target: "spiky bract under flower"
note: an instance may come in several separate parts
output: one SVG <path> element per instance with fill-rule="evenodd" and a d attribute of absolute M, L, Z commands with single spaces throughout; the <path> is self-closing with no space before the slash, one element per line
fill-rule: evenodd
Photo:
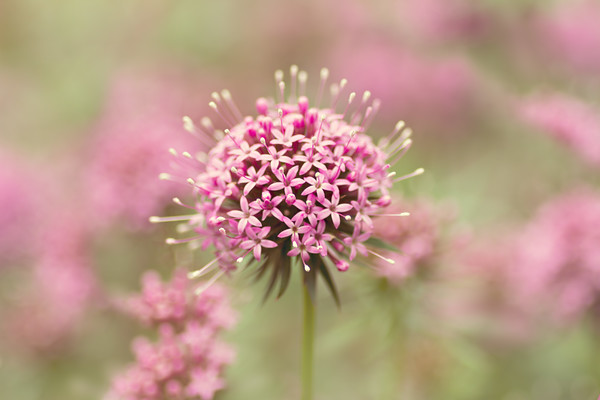
<path fill-rule="evenodd" d="M 342 113 L 336 113 L 336 104 L 345 85 L 345 80 L 331 86 L 331 105 L 327 108 L 317 108 L 327 77 L 327 70 L 322 70 L 320 92 L 314 105 L 304 95 L 306 74 L 292 67 L 292 82 L 289 97 L 285 100 L 285 85 L 280 71 L 275 74 L 280 92 L 279 101 L 259 98 L 256 103 L 258 116 L 242 118 L 225 91 L 222 97 L 215 93 L 211 105 L 230 126 L 206 156 L 195 159 L 197 171 L 188 181 L 194 188 L 197 198 L 194 208 L 199 214 L 190 221 L 199 238 L 204 240 L 203 246 L 214 245 L 218 256 L 215 262 L 191 275 L 200 276 L 218 265 L 223 273 L 244 262 L 250 267 L 256 268 L 259 277 L 271 270 L 271 276 L 267 294 L 280 282 L 280 296 L 286 289 L 293 263 L 301 264 L 305 282 L 313 294 L 317 275 L 321 273 L 337 300 L 337 296 L 329 270 L 333 264 L 340 271 L 347 271 L 350 262 L 359 254 L 365 256 L 372 251 L 366 245 L 373 229 L 371 218 L 390 203 L 389 190 L 395 179 L 388 159 L 392 156 L 391 164 L 397 161 L 410 146 L 409 132 L 401 122 L 388 138 L 384 139 L 384 147 L 378 147 L 365 132 L 377 103 L 371 103 L 368 91 L 354 104 L 355 94 L 351 93 Z M 199 131 L 187 120 L 189 130 Z M 169 239 L 170 243 L 189 241 Z M 421 168 L 409 176 L 421 173 Z"/>

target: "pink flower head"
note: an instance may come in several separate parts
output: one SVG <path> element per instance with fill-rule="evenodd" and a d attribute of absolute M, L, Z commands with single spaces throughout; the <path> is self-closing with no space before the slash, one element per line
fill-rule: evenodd
<path fill-rule="evenodd" d="M 110 393 L 106 396 L 106 400 L 126 399 L 131 400 L 161 400 L 167 398 L 212 400 L 217 392 L 225 387 L 223 376 L 224 368 L 233 361 L 235 355 L 232 349 L 219 339 L 220 332 L 231 327 L 235 321 L 235 316 L 229 304 L 225 288 L 216 284 L 196 295 L 191 284 L 183 270 L 176 270 L 173 280 L 168 283 L 162 283 L 156 274 L 149 272 L 143 279 L 143 293 L 133 301 L 143 305 L 137 315 L 143 321 L 152 323 L 158 330 L 158 340 L 154 343 L 145 338 L 134 339 L 133 348 L 136 358 L 136 364 L 115 377 Z"/>
<path fill-rule="evenodd" d="M 255 104 L 259 115 L 243 117 L 230 99 L 210 104 L 229 126 L 195 170 L 191 170 L 189 182 L 198 196 L 195 206 L 203 221 L 219 221 L 215 224 L 191 223 L 201 239 L 208 238 L 215 245 L 219 264 L 225 271 L 235 268 L 234 260 L 263 265 L 274 270 L 290 268 L 290 258 L 300 261 L 309 277 L 325 272 L 328 265 L 344 265 L 340 260 L 353 258 L 356 247 L 365 254 L 372 227 L 357 220 L 356 203 L 364 216 L 376 214 L 385 204 L 378 199 L 386 198 L 394 180 L 388 161 L 396 162 L 410 146 L 411 141 L 400 123 L 392 133 L 383 148 L 376 146 L 366 132 L 375 111 L 368 92 L 358 99 L 351 92 L 341 114 L 336 111 L 345 83 L 332 85 L 329 107 L 320 108 L 328 74 L 326 68 L 321 71 L 321 86 L 313 106 L 305 95 L 306 73 L 293 66 L 291 70 L 291 82 L 287 96 L 282 70 L 276 73 L 277 86 L 280 92 L 278 100 L 259 98 Z M 282 278 L 282 294 L 288 279 Z"/>
<path fill-rule="evenodd" d="M 600 166 L 600 109 L 596 108 L 577 99 L 565 95 L 555 94 L 554 95 L 536 96 L 525 100 L 519 105 L 521 114 L 526 121 L 564 144 L 576 152 L 587 162 L 596 166 Z"/>

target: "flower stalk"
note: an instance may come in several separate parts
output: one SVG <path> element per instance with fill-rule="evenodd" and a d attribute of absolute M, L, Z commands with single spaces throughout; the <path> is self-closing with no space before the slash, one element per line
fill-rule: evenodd
<path fill-rule="evenodd" d="M 315 306 L 306 285 L 303 285 L 303 295 L 304 299 L 303 304 L 303 325 L 302 354 L 301 377 L 301 400 L 313 400 L 313 370 L 314 348 L 315 324 Z"/>

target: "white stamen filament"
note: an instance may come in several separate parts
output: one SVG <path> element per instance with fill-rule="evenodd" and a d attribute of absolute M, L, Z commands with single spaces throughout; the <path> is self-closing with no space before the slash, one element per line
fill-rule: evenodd
<path fill-rule="evenodd" d="M 209 101 L 209 107 L 213 109 L 221 118 L 225 123 L 232 126 L 236 125 L 236 121 L 235 120 L 231 120 L 224 112 L 221 112 L 221 110 L 215 101 L 211 101 L 210 103 Z M 216 92 L 212 94 L 215 94 L 218 96 Z M 223 109 L 225 109 L 224 106 Z"/>
<path fill-rule="evenodd" d="M 379 144 L 379 147 L 383 149 L 384 148 L 388 146 L 391 142 L 395 140 L 395 136 L 403 129 L 404 129 L 406 125 L 404 121 L 401 120 L 396 123 L 394 130 L 387 136 L 382 139 Z"/>
<path fill-rule="evenodd" d="M 348 101 L 345 108 L 343 113 L 342 114 L 342 119 L 344 119 L 350 107 L 353 102 L 355 97 L 356 97 L 356 93 L 355 92 L 351 92 L 348 98 Z"/>
<path fill-rule="evenodd" d="M 395 261 L 389 258 L 383 256 L 377 253 L 376 252 L 369 249 L 366 250 L 371 254 L 372 254 L 377 257 L 391 264 L 395 264 Z"/>
<path fill-rule="evenodd" d="M 166 244 L 171 245 L 188 243 L 199 239 L 202 237 L 196 236 L 193 237 L 180 239 L 171 238 L 167 238 L 165 241 Z"/>
<path fill-rule="evenodd" d="M 304 96 L 306 91 L 307 73 L 306 71 L 299 71 L 298 77 L 299 85 L 299 96 Z"/>
<path fill-rule="evenodd" d="M 329 76 L 329 70 L 326 68 L 322 68 L 320 72 L 320 82 L 316 99 L 316 104 L 315 102 L 316 107 L 319 107 L 320 105 L 324 89 L 326 85 L 327 80 Z"/>
<path fill-rule="evenodd" d="M 335 109 L 340 96 L 344 89 L 347 83 L 347 79 L 341 79 L 339 86 L 337 86 L 337 89 L 335 95 L 332 99 L 332 109 L 336 110 Z"/>
<path fill-rule="evenodd" d="M 285 96 L 285 82 L 281 81 L 283 82 L 279 82 L 278 86 L 280 91 L 280 96 L 282 100 L 282 102 L 284 102 Z"/>
<path fill-rule="evenodd" d="M 237 120 L 239 122 L 243 120 L 243 116 L 239 109 L 233 100 L 230 92 L 226 89 L 225 89 L 221 91 L 221 95 Z"/>
<path fill-rule="evenodd" d="M 181 215 L 183 216 L 162 217 L 157 216 L 153 216 L 149 217 L 149 222 L 154 223 L 170 222 L 181 221 L 187 221 L 195 217 L 195 215 Z"/>
<path fill-rule="evenodd" d="M 223 253 L 223 254 L 217 257 L 198 270 L 192 271 L 187 274 L 188 279 L 194 279 L 202 276 L 211 271 L 215 267 L 211 268 L 210 267 L 212 266 L 226 254 L 227 253 Z"/>
<path fill-rule="evenodd" d="M 394 178 L 393 182 L 398 182 L 407 179 L 423 174 L 426 171 L 422 168 L 418 168 L 418 169 L 411 173 L 395 179 Z"/>
<path fill-rule="evenodd" d="M 223 275 L 225 271 L 221 270 L 215 274 L 210 280 L 206 282 L 206 284 L 196 289 L 195 292 L 196 295 L 200 295 L 200 294 L 211 286 Z"/>
<path fill-rule="evenodd" d="M 404 141 L 401 146 L 388 156 L 389 158 L 393 157 L 393 159 L 388 164 L 393 165 L 399 161 L 408 151 L 412 145 L 412 139 L 409 138 Z"/>
<path fill-rule="evenodd" d="M 378 99 L 374 99 L 370 108 L 371 110 L 372 111 L 367 110 L 364 120 L 362 121 L 362 125 L 365 130 L 367 130 L 370 126 L 381 105 L 381 101 Z"/>
<path fill-rule="evenodd" d="M 296 65 L 291 65 L 290 70 L 291 82 L 290 91 L 289 102 L 291 103 L 295 102 L 296 98 L 296 88 L 297 82 L 298 66 Z"/>
<path fill-rule="evenodd" d="M 374 214 L 374 216 L 383 217 L 403 217 L 410 216 L 410 213 L 408 212 L 401 212 L 403 213 L 389 214 Z"/>

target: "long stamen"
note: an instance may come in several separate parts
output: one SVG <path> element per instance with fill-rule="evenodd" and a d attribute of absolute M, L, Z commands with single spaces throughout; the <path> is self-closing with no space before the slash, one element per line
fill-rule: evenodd
<path fill-rule="evenodd" d="M 187 275 L 188 279 L 194 279 L 202 276 L 212 271 L 212 269 L 213 269 L 218 266 L 219 265 L 213 265 L 222 258 L 226 253 L 224 253 L 214 259 L 201 268 L 197 270 L 189 272 Z M 214 266 L 213 268 L 209 267 Z"/>
<path fill-rule="evenodd" d="M 183 238 L 184 239 L 167 238 L 165 241 L 166 244 L 170 245 L 179 244 L 183 244 L 191 242 L 203 238 L 200 236 L 193 236 L 195 237 Z"/>
<path fill-rule="evenodd" d="M 409 174 L 402 176 L 393 180 L 394 183 L 404 180 L 420 175 L 424 173 L 424 169 L 422 168 L 418 168 L 413 172 Z"/>
<path fill-rule="evenodd" d="M 326 85 L 327 80 L 329 76 L 329 70 L 326 68 L 322 68 L 320 72 L 320 78 L 321 78 L 317 96 L 316 101 L 316 107 L 320 107 L 320 105 L 324 89 Z"/>
<path fill-rule="evenodd" d="M 224 129 L 224 133 L 229 137 L 240 150 L 242 149 L 240 145 L 237 140 L 233 137 L 229 129 Z"/>
<path fill-rule="evenodd" d="M 410 213 L 408 212 L 401 212 L 403 213 L 389 214 L 373 214 L 373 216 L 375 216 L 380 217 L 378 216 L 387 217 L 403 217 L 410 216 Z"/>
<path fill-rule="evenodd" d="M 362 112 L 363 107 L 365 107 L 368 102 L 368 101 L 371 96 L 371 92 L 366 90 L 363 94 L 361 103 L 359 104 L 357 108 L 352 115 L 350 119 L 350 123 L 353 125 L 357 124 L 358 120 L 360 119 L 360 115 Z"/>
<path fill-rule="evenodd" d="M 394 139 L 397 134 L 402 130 L 404 129 L 406 125 L 404 121 L 401 120 L 396 123 L 394 130 L 387 136 L 382 139 L 379 143 L 379 147 L 383 149 L 389 145 Z"/>
<path fill-rule="evenodd" d="M 388 164 L 393 165 L 403 157 L 410 148 L 412 145 L 412 140 L 410 139 L 406 139 L 402 144 L 391 152 L 388 156 L 388 158 L 392 158 L 392 160 Z"/>
<path fill-rule="evenodd" d="M 195 295 L 199 295 L 207 289 L 211 287 L 225 272 L 222 268 L 219 272 L 218 272 L 209 280 L 206 283 L 195 290 Z"/>
<path fill-rule="evenodd" d="M 187 180 L 184 179 L 173 175 L 168 173 L 161 173 L 157 176 L 159 180 L 165 180 L 181 184 L 188 184 Z"/>
<path fill-rule="evenodd" d="M 172 199 L 173 203 L 174 203 L 178 205 L 192 210 L 197 211 L 195 207 L 184 204 L 178 197 L 175 197 Z"/>
<path fill-rule="evenodd" d="M 372 103 L 371 107 L 369 107 L 365 113 L 365 115 L 363 121 L 362 120 L 362 125 L 365 131 L 369 128 L 371 124 L 381 105 L 381 101 L 378 99 L 374 99 Z"/>
<path fill-rule="evenodd" d="M 347 79 L 342 79 L 340 82 L 339 86 L 335 86 L 337 87 L 335 95 L 336 96 L 331 96 L 333 97 L 332 104 L 332 109 L 334 109 L 335 111 L 336 106 L 341 94 L 343 91 L 347 83 Z M 333 89 L 333 84 L 332 87 Z M 332 94 L 333 95 L 333 91 Z"/>
<path fill-rule="evenodd" d="M 301 258 L 304 268 L 304 269 L 306 272 L 310 272 L 311 269 L 310 266 L 307 265 L 302 258 Z"/>
<path fill-rule="evenodd" d="M 280 90 L 279 95 L 280 95 L 279 99 L 281 104 L 285 102 L 285 100 L 283 94 L 282 85 L 284 77 L 284 74 L 282 70 L 277 70 L 274 75 L 276 83 L 276 88 Z"/>
<path fill-rule="evenodd" d="M 235 121 L 230 120 L 224 113 L 222 113 L 217 104 L 213 101 L 212 101 L 210 102 L 209 103 L 209 107 L 213 109 L 221 118 L 225 123 L 231 126 L 233 126 L 236 124 Z"/>
<path fill-rule="evenodd" d="M 206 144 L 211 144 L 215 142 L 215 137 L 202 129 L 197 127 L 189 116 L 185 116 L 181 119 L 183 120 L 184 130 L 185 130 Z"/>
<path fill-rule="evenodd" d="M 356 94 L 357 93 L 353 92 L 349 94 L 348 101 L 345 108 L 343 113 L 342 114 L 342 119 L 344 119 L 346 114 L 355 98 Z"/>
<path fill-rule="evenodd" d="M 243 116 L 239 109 L 233 100 L 230 92 L 226 89 L 225 89 L 221 91 L 221 95 L 232 112 L 237 120 L 239 122 L 243 120 Z"/>
<path fill-rule="evenodd" d="M 371 254 L 372 254 L 377 257 L 391 264 L 395 264 L 395 262 L 393 259 L 385 257 L 372 250 L 368 249 L 366 250 Z"/>
<path fill-rule="evenodd" d="M 214 92 L 210 94 L 212 95 L 211 96 L 219 108 L 231 123 L 234 125 L 240 121 L 238 120 L 233 112 L 218 92 Z"/>
<path fill-rule="evenodd" d="M 291 83 L 290 88 L 290 92 L 289 101 L 290 103 L 294 103 L 296 99 L 296 87 L 297 83 L 298 67 L 297 65 L 292 65 L 290 68 Z"/>
<path fill-rule="evenodd" d="M 306 94 L 306 90 L 307 76 L 307 72 L 305 71 L 299 71 L 298 75 L 299 87 L 299 96 L 305 96 Z"/>
<path fill-rule="evenodd" d="M 237 264 L 238 263 L 242 263 L 245 257 L 252 252 L 253 252 L 253 249 L 249 249 L 241 256 L 236 259 Z"/>
<path fill-rule="evenodd" d="M 154 223 L 172 222 L 181 221 L 188 221 L 196 217 L 196 215 L 191 214 L 193 215 L 185 215 L 179 216 L 165 217 L 153 216 L 149 217 L 149 222 Z"/>

